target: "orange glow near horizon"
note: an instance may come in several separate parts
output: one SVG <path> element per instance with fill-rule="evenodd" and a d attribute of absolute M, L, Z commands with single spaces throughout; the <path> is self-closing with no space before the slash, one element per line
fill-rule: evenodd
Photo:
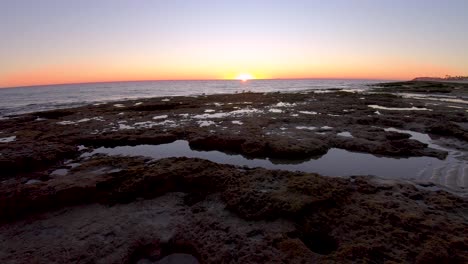
<path fill-rule="evenodd" d="M 247 61 L 249 65 L 248 69 L 242 65 L 242 62 L 228 63 L 223 68 L 223 63 L 219 61 L 208 61 L 200 66 L 195 57 L 183 64 L 173 60 L 168 59 L 157 64 L 147 61 L 124 58 L 128 65 L 118 64 L 116 59 L 112 60 L 108 59 L 108 63 L 102 63 L 85 62 L 74 64 L 63 64 L 51 65 L 25 70 L 10 72 L 0 77 L 0 87 L 12 87 L 72 83 L 81 83 L 127 81 L 162 80 L 237 80 L 262 79 L 304 79 L 308 78 L 327 79 L 369 79 L 392 80 L 406 80 L 421 76 L 444 76 L 448 73 L 457 74 L 454 69 L 432 65 L 425 65 L 403 61 L 387 61 L 380 63 L 373 63 L 356 59 L 345 62 L 333 61 L 326 63 L 310 62 L 303 59 L 301 60 L 282 61 L 275 64 L 264 60 L 256 62 L 251 60 Z"/>
<path fill-rule="evenodd" d="M 96 64 L 92 65 L 63 65 L 46 67 L 32 70 L 11 72 L 0 79 L 0 87 L 10 87 L 57 84 L 72 83 L 81 83 L 127 81 L 162 80 L 213 80 L 217 79 L 234 80 L 267 79 L 303 79 L 307 78 L 334 79 L 370 79 L 393 80 L 406 80 L 421 76 L 444 76 L 447 72 L 452 73 L 454 69 L 443 68 L 429 65 L 407 64 L 403 67 L 395 64 L 386 66 L 383 62 L 379 67 L 361 62 L 354 65 L 315 64 L 291 65 L 293 63 L 281 65 L 265 65 L 259 64 L 258 68 L 263 70 L 245 72 L 232 70 L 227 67 L 222 68 L 215 65 L 212 67 L 198 68 L 190 65 L 180 66 L 173 64 L 166 67 L 145 65 L 143 67 L 135 63 L 129 64 L 125 67 L 114 67 Z"/>

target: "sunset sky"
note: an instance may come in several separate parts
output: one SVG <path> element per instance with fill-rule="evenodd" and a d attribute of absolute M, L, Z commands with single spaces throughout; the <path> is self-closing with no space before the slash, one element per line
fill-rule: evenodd
<path fill-rule="evenodd" d="M 180 79 L 231 79 L 243 73 L 259 78 L 343 78 L 406 79 L 421 76 L 468 75 L 468 0 L 435 1 L 431 0 L 361 0 L 325 1 L 301 0 L 275 1 L 227 1 L 157 0 L 151 1 L 87 0 L 0 0 L 0 87 L 61 83 L 137 80 Z"/>

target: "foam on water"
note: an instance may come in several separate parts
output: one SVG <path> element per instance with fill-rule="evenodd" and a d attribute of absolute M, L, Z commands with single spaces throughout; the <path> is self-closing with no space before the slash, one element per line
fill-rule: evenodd
<path fill-rule="evenodd" d="M 396 111 L 432 111 L 432 109 L 425 108 L 421 108 L 415 107 L 414 106 L 409 108 L 403 108 L 387 107 L 376 105 L 368 105 L 368 107 L 375 109 L 385 110 Z"/>

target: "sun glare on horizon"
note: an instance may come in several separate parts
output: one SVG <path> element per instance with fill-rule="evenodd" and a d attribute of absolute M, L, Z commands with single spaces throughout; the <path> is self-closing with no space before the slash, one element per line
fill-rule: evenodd
<path fill-rule="evenodd" d="M 249 80 L 254 79 L 254 78 L 251 74 L 247 73 L 243 73 L 239 74 L 236 78 L 238 80 L 242 80 L 240 81 L 245 82 Z"/>

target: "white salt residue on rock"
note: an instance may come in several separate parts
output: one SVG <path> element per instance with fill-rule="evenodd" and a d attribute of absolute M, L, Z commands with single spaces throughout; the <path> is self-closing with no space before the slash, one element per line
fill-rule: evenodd
<path fill-rule="evenodd" d="M 298 112 L 302 114 L 313 115 L 317 115 L 318 113 L 314 111 L 300 111 Z"/>
<path fill-rule="evenodd" d="M 200 127 L 204 127 L 214 125 L 216 124 L 212 121 L 197 121 L 197 123 L 198 123 Z"/>
<path fill-rule="evenodd" d="M 16 136 L 9 136 L 11 137 L 0 138 L 0 143 L 7 143 L 12 142 L 16 140 Z"/>
<path fill-rule="evenodd" d="M 293 104 L 289 103 L 280 102 L 278 103 L 274 106 L 279 107 L 293 107 L 297 105 L 296 103 L 291 103 Z"/>
<path fill-rule="evenodd" d="M 133 124 L 134 127 L 139 129 L 140 128 L 151 128 L 155 126 L 165 126 L 176 127 L 177 125 L 175 121 L 170 120 L 166 120 L 162 122 L 151 122 L 153 121 L 138 122 Z"/>
<path fill-rule="evenodd" d="M 169 116 L 167 115 L 158 115 L 160 116 L 154 116 L 152 119 L 154 120 L 165 119 Z"/>
<path fill-rule="evenodd" d="M 144 103 L 142 102 L 138 102 L 134 104 L 135 106 L 142 105 Z"/>
<path fill-rule="evenodd" d="M 207 113 L 211 113 L 216 111 L 212 109 L 211 109 L 207 109 L 203 112 Z"/>
<path fill-rule="evenodd" d="M 78 122 L 76 123 L 87 122 L 92 120 L 99 121 L 105 121 L 102 116 L 96 116 L 98 117 L 87 118 L 81 119 L 75 122 Z"/>
<path fill-rule="evenodd" d="M 463 107 L 457 106 L 453 106 L 449 105 L 451 106 L 446 106 L 450 108 L 463 109 Z"/>
<path fill-rule="evenodd" d="M 317 127 L 309 126 L 310 127 L 306 126 L 297 126 L 296 129 L 305 130 L 313 130 L 317 129 Z"/>
<path fill-rule="evenodd" d="M 143 122 L 138 122 L 133 124 L 134 127 L 137 128 L 152 128 L 153 126 L 157 126 L 158 123 L 150 121 L 147 121 Z"/>
<path fill-rule="evenodd" d="M 235 120 L 231 122 L 233 123 L 231 124 L 243 125 L 243 122 Z"/>
<path fill-rule="evenodd" d="M 423 108 L 413 107 L 415 106 L 408 108 L 397 108 L 385 107 L 377 105 L 368 105 L 368 107 L 375 109 L 386 110 L 403 111 L 432 111 L 432 109 Z"/>
<path fill-rule="evenodd" d="M 460 99 L 450 98 L 441 98 L 437 100 L 445 102 L 457 103 L 468 104 L 468 101 Z"/>
<path fill-rule="evenodd" d="M 122 104 L 115 104 L 112 106 L 120 108 L 126 107 Z"/>
<path fill-rule="evenodd" d="M 166 98 L 164 99 L 163 99 L 160 101 L 167 102 L 171 100 L 167 98 Z"/>
<path fill-rule="evenodd" d="M 273 108 L 272 108 L 268 110 L 269 112 L 274 113 L 282 113 L 283 111 L 284 110 Z"/>
<path fill-rule="evenodd" d="M 62 125 L 69 125 L 76 124 L 76 122 L 72 121 L 59 121 L 61 122 L 57 122 L 57 124 Z"/>
<path fill-rule="evenodd" d="M 259 113 L 263 113 L 263 111 L 253 108 L 247 108 L 243 109 L 236 110 L 229 112 L 229 114 L 237 116 L 238 115 L 250 114 Z"/>
<path fill-rule="evenodd" d="M 426 100 L 439 101 L 446 102 L 457 103 L 468 104 L 468 101 L 466 100 L 461 99 L 457 98 L 454 96 L 439 96 L 419 94 L 409 93 L 401 93 L 401 95 L 405 98 L 409 98 L 421 100 Z"/>
<path fill-rule="evenodd" d="M 251 108 L 245 108 L 247 109 L 242 109 L 236 110 L 229 112 L 222 112 L 210 114 L 205 114 L 197 115 L 193 116 L 193 118 L 198 119 L 203 119 L 220 118 L 224 118 L 230 116 L 238 116 L 247 114 L 258 113 L 263 113 L 263 112 L 259 110 L 254 108 L 250 109 Z"/>
<path fill-rule="evenodd" d="M 349 132 L 346 131 L 344 132 L 337 133 L 338 136 L 344 137 L 353 138 L 352 134 Z"/>
<path fill-rule="evenodd" d="M 119 124 L 118 130 L 119 128 L 119 130 L 123 130 L 134 129 L 134 127 L 127 125 L 123 124 Z"/>
<path fill-rule="evenodd" d="M 219 112 L 221 113 L 208 114 L 204 114 L 192 116 L 197 119 L 202 119 L 219 118 L 223 118 L 229 116 L 229 113 Z"/>
<path fill-rule="evenodd" d="M 220 118 L 222 118 L 230 116 L 239 116 L 249 114 L 259 113 L 263 113 L 264 112 L 254 108 L 245 108 L 243 109 L 236 110 L 229 112 L 223 112 L 211 114 L 194 115 L 193 118 L 200 119 Z"/>
<path fill-rule="evenodd" d="M 97 117 L 89 118 L 85 118 L 75 121 L 67 121 L 69 120 L 57 122 L 57 124 L 64 125 L 71 125 L 86 122 L 88 122 L 92 120 L 99 121 L 106 121 L 101 117 L 103 116 L 99 116 Z"/>
<path fill-rule="evenodd" d="M 169 120 L 164 120 L 166 121 L 155 123 L 158 125 L 163 126 L 176 127 L 178 126 L 175 121 Z"/>

